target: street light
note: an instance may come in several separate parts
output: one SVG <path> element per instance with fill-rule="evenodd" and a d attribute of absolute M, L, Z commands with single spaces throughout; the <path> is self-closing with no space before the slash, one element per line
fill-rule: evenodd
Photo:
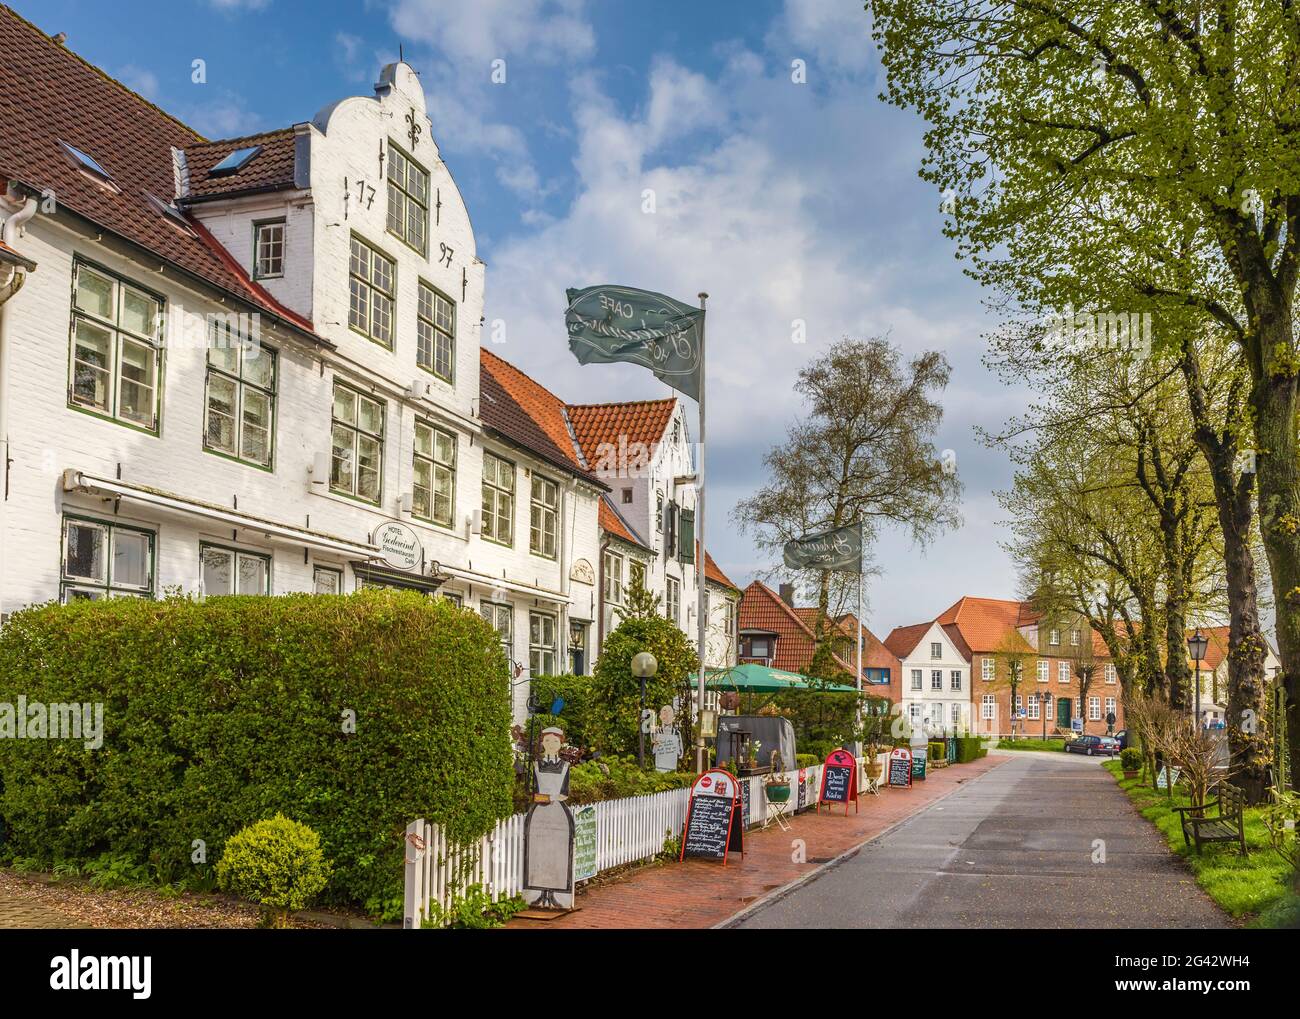
<path fill-rule="evenodd" d="M 1199 728 L 1201 724 L 1200 699 L 1200 663 L 1205 657 L 1208 645 L 1208 639 L 1200 632 L 1198 627 L 1193 636 L 1189 637 L 1187 641 L 1190 655 L 1195 662 L 1196 685 L 1194 698 L 1195 724 Z"/>
<path fill-rule="evenodd" d="M 1043 739 L 1046 742 L 1047 722 L 1050 711 L 1051 694 L 1046 691 L 1041 691 L 1037 694 L 1040 704 L 1040 709 L 1042 717 Z"/>
<path fill-rule="evenodd" d="M 640 652 L 633 656 L 631 666 L 632 675 L 639 680 L 640 690 L 640 712 L 638 718 L 639 739 L 638 750 L 638 767 L 644 767 L 645 707 L 646 679 L 655 677 L 658 665 L 656 658 L 650 652 Z"/>

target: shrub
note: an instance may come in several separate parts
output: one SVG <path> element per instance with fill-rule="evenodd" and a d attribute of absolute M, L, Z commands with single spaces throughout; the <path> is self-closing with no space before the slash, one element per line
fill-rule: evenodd
<path fill-rule="evenodd" d="M 328 884 L 329 866 L 321 850 L 320 837 L 309 827 L 277 814 L 242 829 L 226 841 L 216 872 L 218 884 L 221 889 L 257 903 L 275 914 L 278 926 L 284 926 L 288 911 L 302 909 L 311 903 Z"/>
<path fill-rule="evenodd" d="M 225 841 L 239 829 L 279 811 L 313 827 L 334 867 L 326 901 L 357 903 L 383 915 L 400 915 L 404 825 L 419 816 L 440 824 L 454 840 L 478 837 L 509 812 L 512 771 L 508 735 L 511 717 L 507 664 L 494 630 L 475 614 L 413 592 L 371 590 L 339 596 L 215 597 L 203 601 L 122 599 L 33 608 L 15 614 L 0 632 L 0 701 L 103 703 L 103 749 L 92 750 L 73 740 L 0 740 L 0 809 L 7 831 L 5 857 L 35 857 L 46 869 L 56 861 L 89 862 L 107 852 L 146 867 L 163 882 L 208 880 Z"/>
<path fill-rule="evenodd" d="M 806 768 L 815 766 L 821 762 L 816 756 L 810 753 L 796 753 L 795 758 L 797 768 Z"/>
<path fill-rule="evenodd" d="M 592 676 L 563 675 L 534 677 L 529 687 L 543 710 L 534 716 L 536 732 L 550 725 L 557 725 L 564 729 L 567 744 L 586 749 L 592 748 L 591 715 L 598 706 L 592 695 Z M 552 716 L 547 710 L 557 697 L 563 699 L 564 704 L 560 716 Z"/>
<path fill-rule="evenodd" d="M 1140 770 L 1142 766 L 1142 755 L 1141 751 L 1134 747 L 1127 747 L 1121 751 L 1120 756 L 1121 765 L 1123 770 L 1131 772 Z"/>
<path fill-rule="evenodd" d="M 599 760 L 586 762 L 570 767 L 570 803 L 581 804 L 644 795 L 689 786 L 697 776 L 691 772 L 674 772 L 664 773 L 643 770 L 638 767 L 634 758 L 603 757 Z"/>

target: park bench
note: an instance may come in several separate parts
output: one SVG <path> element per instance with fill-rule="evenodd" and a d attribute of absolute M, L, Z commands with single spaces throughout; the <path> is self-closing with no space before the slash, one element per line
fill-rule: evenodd
<path fill-rule="evenodd" d="M 1243 817 L 1244 797 L 1241 791 L 1226 782 L 1219 782 L 1216 798 L 1200 806 L 1173 807 L 1180 817 L 1182 831 L 1186 844 L 1195 846 L 1195 851 L 1199 854 L 1203 843 L 1237 842 L 1243 856 L 1248 855 L 1244 832 L 1244 821 Z M 1217 814 L 1211 817 L 1208 812 L 1211 807 L 1217 807 Z"/>

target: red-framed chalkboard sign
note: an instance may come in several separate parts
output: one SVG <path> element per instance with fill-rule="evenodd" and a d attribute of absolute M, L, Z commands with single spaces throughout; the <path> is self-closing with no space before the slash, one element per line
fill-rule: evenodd
<path fill-rule="evenodd" d="M 888 784 L 893 787 L 907 788 L 912 785 L 913 761 L 911 751 L 903 746 L 893 749 L 889 757 Z"/>
<path fill-rule="evenodd" d="M 849 802 L 854 803 L 855 813 L 858 809 L 857 761 L 853 754 L 843 749 L 838 749 L 829 754 L 822 768 L 822 778 L 817 807 L 818 812 L 822 803 L 844 803 L 847 816 Z"/>
<path fill-rule="evenodd" d="M 725 864 L 729 851 L 737 851 L 743 855 L 743 824 L 738 812 L 741 805 L 739 781 L 729 772 L 720 768 L 713 768 L 699 776 L 691 786 L 688 813 L 683 831 L 679 861 L 689 857 L 718 860 Z"/>

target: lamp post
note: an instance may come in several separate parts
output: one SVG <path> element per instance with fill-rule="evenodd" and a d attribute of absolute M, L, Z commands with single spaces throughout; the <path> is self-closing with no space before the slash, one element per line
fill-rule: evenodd
<path fill-rule="evenodd" d="M 1195 663 L 1195 678 L 1194 713 L 1195 725 L 1199 729 L 1201 722 L 1200 699 L 1200 663 L 1205 657 L 1208 645 L 1208 639 L 1197 629 L 1193 636 L 1189 637 L 1187 641 L 1190 655 Z"/>
<path fill-rule="evenodd" d="M 639 680 L 640 692 L 640 710 L 638 718 L 638 767 L 644 767 L 645 733 L 646 729 L 645 710 L 646 680 L 657 675 L 658 660 L 649 652 L 640 652 L 633 656 L 631 665 L 632 675 Z"/>
<path fill-rule="evenodd" d="M 1040 709 L 1042 717 L 1042 738 L 1046 742 L 1047 724 L 1047 720 L 1050 713 L 1050 704 L 1051 696 L 1049 692 L 1045 691 L 1041 691 L 1037 694 L 1040 704 Z"/>

